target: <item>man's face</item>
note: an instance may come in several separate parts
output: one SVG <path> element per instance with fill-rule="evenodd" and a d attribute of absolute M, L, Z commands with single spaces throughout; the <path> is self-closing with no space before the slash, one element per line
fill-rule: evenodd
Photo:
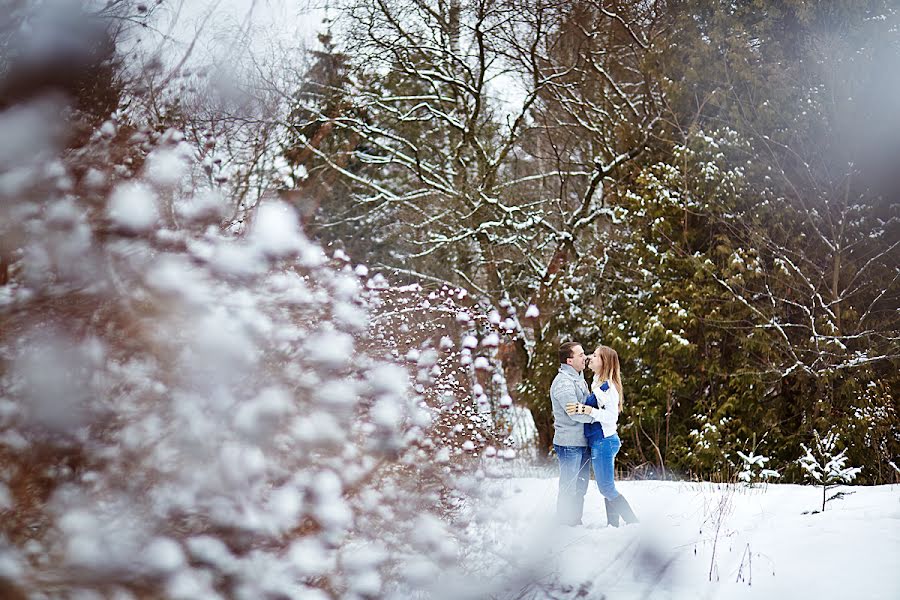
<path fill-rule="evenodd" d="M 572 366 L 576 371 L 581 372 L 584 370 L 587 358 L 581 345 L 576 345 L 572 351 L 572 357 L 567 360 L 568 364 Z"/>

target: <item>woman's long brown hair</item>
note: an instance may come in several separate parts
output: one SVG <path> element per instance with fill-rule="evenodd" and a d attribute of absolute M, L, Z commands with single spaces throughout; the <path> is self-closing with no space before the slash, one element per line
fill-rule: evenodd
<path fill-rule="evenodd" d="M 621 377 L 620 364 L 617 352 L 610 347 L 602 345 L 597 348 L 597 354 L 600 360 L 600 368 L 597 374 L 600 381 L 610 380 L 616 385 L 619 396 L 619 411 L 623 411 L 624 401 L 624 390 L 621 381 Z"/>

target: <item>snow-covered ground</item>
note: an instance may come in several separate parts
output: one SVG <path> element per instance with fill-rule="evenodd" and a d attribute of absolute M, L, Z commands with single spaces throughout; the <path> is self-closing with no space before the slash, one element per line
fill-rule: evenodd
<path fill-rule="evenodd" d="M 469 534 L 483 539 L 491 548 L 488 552 L 472 551 L 467 559 L 482 562 L 484 579 L 468 581 L 470 596 L 506 598 L 669 598 L 680 599 L 807 598 L 900 599 L 900 486 L 857 486 L 838 488 L 847 495 L 828 503 L 825 513 L 811 514 L 821 507 L 821 488 L 783 484 L 754 487 L 687 482 L 625 481 L 618 484 L 642 522 L 617 529 L 607 527 L 603 500 L 592 480 L 585 502 L 584 526 L 560 529 L 547 522 L 555 506 L 557 479 L 518 478 L 485 482 L 491 502 L 475 512 Z"/>

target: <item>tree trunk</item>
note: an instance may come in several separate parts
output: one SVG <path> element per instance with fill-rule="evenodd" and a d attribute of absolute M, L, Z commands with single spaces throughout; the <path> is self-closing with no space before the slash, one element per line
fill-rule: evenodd
<path fill-rule="evenodd" d="M 841 303 L 839 300 L 839 293 L 840 273 L 842 266 L 842 253 L 839 248 L 834 258 L 831 287 L 832 297 L 835 304 L 834 310 L 836 321 L 837 332 L 831 332 L 832 335 L 841 335 L 843 329 L 841 321 Z"/>
<path fill-rule="evenodd" d="M 454 56 L 459 56 L 460 38 L 460 28 L 461 4 L 460 0 L 451 0 L 448 13 L 449 37 L 451 51 Z"/>
<path fill-rule="evenodd" d="M 533 412 L 538 438 L 537 442 L 538 446 L 538 457 L 541 458 L 547 454 L 553 445 L 554 430 L 552 416 L 552 411 L 547 419 L 546 413 L 539 413 L 536 417 Z"/>

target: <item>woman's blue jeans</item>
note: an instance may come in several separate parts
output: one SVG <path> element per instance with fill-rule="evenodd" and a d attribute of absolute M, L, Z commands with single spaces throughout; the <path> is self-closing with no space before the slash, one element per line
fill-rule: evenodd
<path fill-rule="evenodd" d="M 600 493 L 607 499 L 614 500 L 620 495 L 615 486 L 614 477 L 615 473 L 614 460 L 621 446 L 621 442 L 617 434 L 611 436 L 590 441 L 590 456 L 595 476 Z"/>
<path fill-rule="evenodd" d="M 558 497 L 557 502 L 557 518 L 559 522 L 568 525 L 575 525 L 580 524 L 583 511 L 584 497 L 587 490 L 590 474 L 590 466 L 591 454 L 588 447 L 566 446 L 553 445 L 559 460 L 560 472 Z"/>

